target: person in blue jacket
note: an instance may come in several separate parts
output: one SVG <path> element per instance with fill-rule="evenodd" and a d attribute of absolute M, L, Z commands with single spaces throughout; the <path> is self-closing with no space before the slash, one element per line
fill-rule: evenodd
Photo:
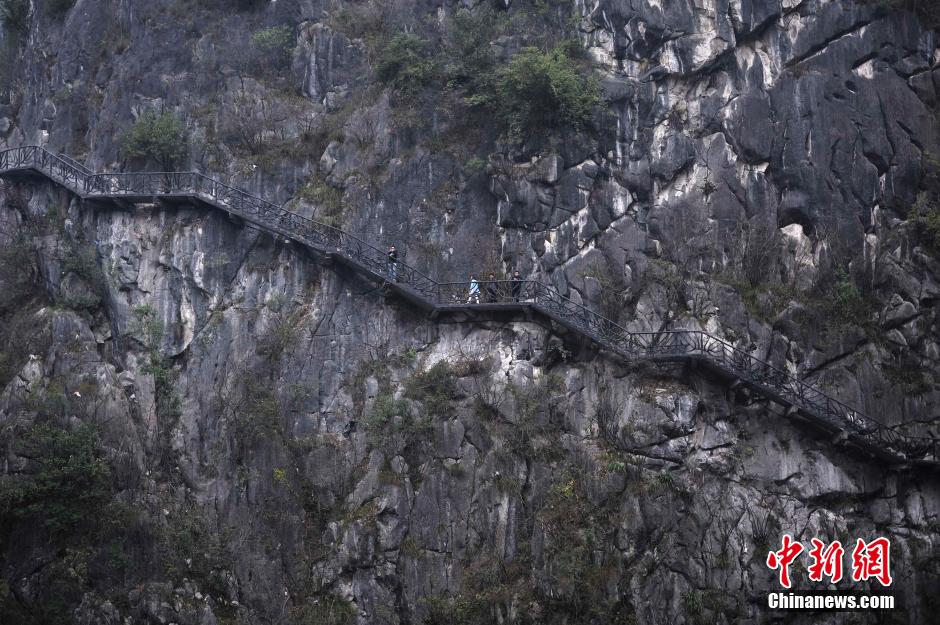
<path fill-rule="evenodd" d="M 468 292 L 468 298 L 467 303 L 480 304 L 480 287 L 479 283 L 473 274 L 471 274 Z"/>

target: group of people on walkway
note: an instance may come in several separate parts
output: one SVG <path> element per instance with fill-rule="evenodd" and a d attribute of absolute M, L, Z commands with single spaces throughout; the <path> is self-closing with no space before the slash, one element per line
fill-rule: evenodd
<path fill-rule="evenodd" d="M 469 280 L 466 303 L 478 304 L 483 303 L 493 303 L 509 301 L 518 302 L 523 298 L 523 279 L 517 269 L 508 280 L 498 280 L 494 271 L 489 273 L 487 279 L 482 282 L 478 280 L 475 274 L 470 275 Z M 398 282 L 400 268 L 397 249 L 395 245 L 390 245 L 387 254 L 387 273 L 390 281 Z"/>
<path fill-rule="evenodd" d="M 474 274 L 470 274 L 467 303 L 481 304 L 481 295 L 483 303 L 496 303 L 502 301 L 509 301 L 518 302 L 522 296 L 523 279 L 517 269 L 508 280 L 497 280 L 495 273 L 490 271 L 486 280 L 481 284 Z"/>

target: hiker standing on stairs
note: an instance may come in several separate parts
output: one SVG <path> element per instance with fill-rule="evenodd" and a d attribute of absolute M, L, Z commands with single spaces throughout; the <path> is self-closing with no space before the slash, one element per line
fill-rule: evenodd
<path fill-rule="evenodd" d="M 398 257 L 397 250 L 395 245 L 390 245 L 387 257 L 387 269 L 390 281 L 397 282 L 398 280 L 397 272 L 398 268 Z"/>
<path fill-rule="evenodd" d="M 468 296 L 467 303 L 480 304 L 480 286 L 478 282 L 473 274 L 471 274 L 468 292 Z"/>
<path fill-rule="evenodd" d="M 511 292 L 513 302 L 518 302 L 520 298 L 522 287 L 522 279 L 518 270 L 515 270 L 512 275 L 511 281 Z"/>
<path fill-rule="evenodd" d="M 499 299 L 499 285 L 496 279 L 496 274 L 490 271 L 485 289 L 486 293 L 486 303 L 496 303 Z"/>

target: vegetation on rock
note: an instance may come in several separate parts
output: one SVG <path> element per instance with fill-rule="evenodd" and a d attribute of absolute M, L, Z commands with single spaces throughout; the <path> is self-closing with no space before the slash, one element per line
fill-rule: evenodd
<path fill-rule="evenodd" d="M 45 233 L 49 230 L 51 217 L 44 220 L 25 221 L 19 233 L 0 233 L 0 282 L 4 295 L 0 300 L 0 390 L 4 387 L 18 372 L 30 355 L 43 356 L 49 344 L 49 316 L 39 313 L 47 303 L 33 241 L 34 236 Z"/>
<path fill-rule="evenodd" d="M 429 417 L 441 419 L 449 417 L 453 402 L 462 395 L 456 383 L 456 377 L 452 367 L 446 362 L 442 361 L 436 364 L 427 371 L 415 375 L 407 382 L 405 396 L 410 398 L 421 401 Z"/>
<path fill-rule="evenodd" d="M 176 388 L 179 372 L 174 368 L 171 360 L 163 355 L 160 349 L 163 335 L 163 327 L 155 309 L 148 304 L 134 308 L 134 325 L 132 331 L 145 348 L 147 357 L 142 370 L 153 377 L 155 394 L 156 410 L 164 437 L 168 436 L 172 426 L 179 417 L 181 400 Z M 160 459 L 163 468 L 168 469 L 171 464 L 170 458 L 166 455 Z M 162 448 L 165 454 L 169 453 L 170 446 L 167 440 L 166 445 Z"/>
<path fill-rule="evenodd" d="M 342 227 L 344 208 L 344 192 L 318 179 L 310 182 L 299 189 L 297 193 L 297 197 L 312 204 L 317 208 L 316 220 L 335 227 Z"/>
<path fill-rule="evenodd" d="M 861 290 L 845 269 L 840 268 L 835 271 L 835 277 L 828 290 L 827 296 L 824 300 L 824 308 L 837 323 L 861 325 L 867 322 L 871 311 L 871 301 L 866 298 Z"/>
<path fill-rule="evenodd" d="M 513 142 L 523 141 L 528 135 L 564 127 L 579 129 L 583 127 L 600 101 L 599 90 L 596 80 L 585 74 L 583 64 L 577 60 L 570 45 L 561 45 L 545 52 L 531 47 L 523 49 L 498 71 L 495 83 L 495 96 L 487 99 L 496 115 L 502 122 L 508 139 Z"/>
<path fill-rule="evenodd" d="M 305 603 L 292 607 L 291 612 L 292 622 L 304 625 L 350 625 L 356 621 L 356 611 L 351 604 L 335 594 L 324 594 L 309 598 Z"/>
<path fill-rule="evenodd" d="M 433 86 L 437 93 L 453 92 L 458 95 L 460 104 L 470 112 L 478 112 L 499 125 L 503 139 L 512 144 L 520 144 L 530 137 L 564 129 L 579 130 L 584 128 L 601 101 L 599 85 L 587 60 L 583 58 L 577 43 L 566 41 L 547 48 L 527 46 L 507 58 L 499 58 L 494 51 L 494 41 L 508 29 L 508 21 L 489 10 L 481 9 L 475 13 L 459 10 L 451 21 L 442 46 L 433 53 L 431 43 L 415 34 L 401 31 L 387 39 L 377 54 L 376 79 L 406 99 L 412 99 Z"/>
<path fill-rule="evenodd" d="M 121 140 L 122 152 L 125 158 L 150 160 L 158 164 L 166 171 L 171 171 L 180 164 L 187 154 L 188 148 L 188 140 L 185 126 L 176 116 L 169 112 L 157 113 L 153 111 L 147 111 L 140 116 L 130 129 L 123 134 Z"/>
<path fill-rule="evenodd" d="M 44 527 L 53 533 L 63 533 L 94 517 L 101 506 L 110 501 L 112 491 L 110 472 L 96 427 L 88 422 L 73 428 L 64 428 L 48 424 L 35 425 L 26 432 L 16 445 L 16 454 L 28 460 L 26 472 L 16 475 L 7 475 L 0 478 L 0 515 L 5 519 L 27 520 Z"/>
<path fill-rule="evenodd" d="M 280 70 L 289 65 L 294 41 L 293 30 L 290 26 L 283 25 L 269 27 L 255 32 L 251 38 L 251 44 L 257 55 L 259 69 L 266 70 Z"/>
<path fill-rule="evenodd" d="M 438 76 L 438 61 L 430 55 L 428 42 L 411 33 L 398 33 L 385 43 L 379 54 L 376 67 L 376 78 L 382 84 L 388 86 L 403 96 L 412 97 L 423 89 L 432 85 Z"/>
<path fill-rule="evenodd" d="M 931 199 L 927 193 L 921 193 L 912 211 L 914 222 L 917 227 L 919 235 L 927 248 L 935 255 L 940 256 L 940 198 Z"/>

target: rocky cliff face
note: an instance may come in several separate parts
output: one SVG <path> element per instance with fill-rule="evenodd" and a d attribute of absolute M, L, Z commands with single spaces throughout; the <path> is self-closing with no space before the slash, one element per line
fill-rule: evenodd
<path fill-rule="evenodd" d="M 2 185 L 0 416 L 4 457 L 0 616 L 10 623 L 725 623 L 774 621 L 764 598 L 779 585 L 764 560 L 783 534 L 836 541 L 889 536 L 899 612 L 809 615 L 805 621 L 931 623 L 940 593 L 940 483 L 936 474 L 893 470 L 797 427 L 771 405 L 748 401 L 699 371 L 620 361 L 534 322 L 437 323 L 341 268 L 322 266 L 308 253 L 200 206 L 83 204 L 46 181 L 19 179 Z M 469 271 L 519 269 L 637 330 L 704 329 L 812 381 L 867 414 L 915 433 L 939 436 L 940 229 L 936 207 L 940 41 L 914 15 L 879 4 L 806 0 L 701 0 L 477 5 L 404 2 L 48 0 L 30 3 L 21 26 L 7 18 L 2 39 L 10 62 L 0 123 L 7 146 L 41 142 L 104 170 L 155 166 L 123 157 L 119 137 L 145 110 L 169 111 L 185 123 L 190 142 L 184 161 L 377 243 L 398 243 L 408 261 L 442 279 L 462 280 Z M 447 68 L 455 36 L 480 27 L 499 66 L 530 44 L 545 50 L 573 38 L 597 76 L 603 101 L 581 128 L 557 127 L 511 142 L 495 120 L 468 113 L 458 94 L 431 80 L 408 92 L 378 79 L 390 37 L 408 31 L 426 43 L 421 62 Z"/>

